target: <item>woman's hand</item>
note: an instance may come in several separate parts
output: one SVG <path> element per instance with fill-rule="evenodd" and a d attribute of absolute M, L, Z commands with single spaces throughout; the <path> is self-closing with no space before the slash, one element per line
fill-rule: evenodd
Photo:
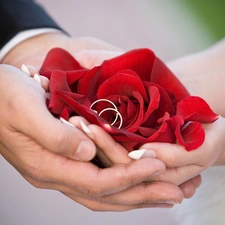
<path fill-rule="evenodd" d="M 205 140 L 202 146 L 195 150 L 189 152 L 185 150 L 182 146 L 176 144 L 158 143 L 151 143 L 143 145 L 141 148 L 155 151 L 158 159 L 162 160 L 166 164 L 167 168 L 166 172 L 158 176 L 153 178 L 152 180 L 158 180 L 171 182 L 179 185 L 188 180 L 198 175 L 209 167 L 213 165 L 225 165 L 225 138 L 224 140 L 225 132 L 225 119 L 221 116 L 217 121 L 211 124 L 204 125 L 205 133 L 206 133 Z"/>

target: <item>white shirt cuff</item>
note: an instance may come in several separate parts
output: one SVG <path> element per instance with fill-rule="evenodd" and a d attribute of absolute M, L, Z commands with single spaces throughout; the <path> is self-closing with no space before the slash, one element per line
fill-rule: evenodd
<path fill-rule="evenodd" d="M 32 29 L 24 31 L 19 32 L 16 36 L 15 36 L 5 45 L 4 45 L 0 51 L 0 62 L 3 59 L 10 50 L 20 43 L 30 38 L 41 34 L 48 33 L 60 32 L 62 31 L 52 28 L 41 28 L 39 29 Z"/>

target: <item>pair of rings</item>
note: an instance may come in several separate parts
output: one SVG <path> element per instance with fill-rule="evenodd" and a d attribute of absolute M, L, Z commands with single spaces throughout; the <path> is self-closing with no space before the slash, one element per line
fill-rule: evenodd
<path fill-rule="evenodd" d="M 120 122 L 118 128 L 119 129 L 121 128 L 123 123 L 123 119 L 121 114 L 118 110 L 115 104 L 111 101 L 107 99 L 99 99 L 95 101 L 91 104 L 90 109 L 97 113 L 96 111 L 92 109 L 94 105 L 100 102 L 106 102 L 110 103 L 113 107 L 114 108 L 106 108 L 99 112 L 98 115 L 101 116 L 104 112 L 108 111 L 112 111 L 116 112 L 116 115 L 114 121 L 109 125 L 113 126 L 117 121 L 119 116 Z"/>

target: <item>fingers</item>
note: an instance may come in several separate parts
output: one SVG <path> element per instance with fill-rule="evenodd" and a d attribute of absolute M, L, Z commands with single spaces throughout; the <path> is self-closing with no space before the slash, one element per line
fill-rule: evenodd
<path fill-rule="evenodd" d="M 200 186 L 202 182 L 202 180 L 201 175 L 197 175 L 196 177 L 192 178 L 192 181 L 194 185 L 196 188 L 200 187 Z"/>
<path fill-rule="evenodd" d="M 92 188 L 88 193 L 82 191 L 87 188 L 81 186 L 82 185 L 80 182 L 80 186 L 75 186 L 71 185 L 69 186 L 62 183 L 46 182 L 40 182 L 34 181 L 28 178 L 27 180 L 32 184 L 37 187 L 41 188 L 45 188 L 57 190 L 63 193 L 67 196 L 94 211 L 124 211 L 137 208 L 164 207 L 170 207 L 174 204 L 180 203 L 183 199 L 183 194 L 177 186 L 170 183 L 163 182 L 143 183 L 138 184 L 123 190 L 116 192 L 113 187 L 113 193 L 110 193 L 111 191 L 100 192 L 96 193 Z M 98 188 L 101 189 L 102 184 L 98 184 Z M 95 188 L 95 183 L 92 182 L 93 188 Z M 107 180 L 104 181 L 107 182 Z"/>
<path fill-rule="evenodd" d="M 206 168 L 210 166 L 217 161 L 219 163 L 221 156 L 221 152 L 223 155 L 224 149 L 224 136 L 223 136 L 225 128 L 225 120 L 221 116 L 218 120 L 213 123 L 209 124 L 205 124 L 203 125 L 205 132 L 205 140 L 203 144 L 197 149 L 190 151 L 186 151 L 185 148 L 177 144 L 161 143 L 150 143 L 146 144 L 141 147 L 142 148 L 150 150 L 155 150 L 158 158 L 166 163 L 167 167 L 176 167 L 194 164 L 202 166 Z"/>
<path fill-rule="evenodd" d="M 142 204 L 159 203 L 176 204 L 180 203 L 183 199 L 183 195 L 179 187 L 173 184 L 165 182 L 145 182 L 127 189 L 120 192 L 109 195 L 103 196 L 101 199 L 101 201 L 110 203 L 123 204 L 129 205 Z"/>
<path fill-rule="evenodd" d="M 165 165 L 158 160 L 154 159 L 145 159 L 133 162 L 127 165 L 116 165 L 110 168 L 100 169 L 96 166 L 91 163 L 83 162 L 79 162 L 65 158 L 59 155 L 53 155 L 53 157 L 50 153 L 47 155 L 45 154 L 43 158 L 39 159 L 32 167 L 32 171 L 36 171 L 33 167 L 36 167 L 38 174 L 35 173 L 30 175 L 38 180 L 51 182 L 61 184 L 72 187 L 72 188 L 77 187 L 79 191 L 85 194 L 95 196 L 95 197 L 113 193 L 124 190 L 130 187 L 140 183 L 146 180 L 150 177 L 154 175 L 165 171 Z"/>
<path fill-rule="evenodd" d="M 204 167 L 196 165 L 189 165 L 180 167 L 172 168 L 167 168 L 166 172 L 157 176 L 151 178 L 151 181 L 165 181 L 174 183 L 178 185 L 179 185 L 190 179 L 191 179 L 201 173 L 204 169 Z"/>
<path fill-rule="evenodd" d="M 97 154 L 100 159 L 104 164 L 105 165 L 109 166 L 113 164 L 117 164 L 122 163 L 126 164 L 131 162 L 132 160 L 128 157 L 128 153 L 126 149 L 117 142 L 105 131 L 100 127 L 96 125 L 90 124 L 85 120 L 78 117 L 72 117 L 68 120 L 73 124 L 74 124 L 82 130 L 85 134 L 91 138 L 98 147 L 99 150 L 98 150 Z"/>
<path fill-rule="evenodd" d="M 202 158 L 202 155 L 201 157 L 202 152 L 198 150 L 187 152 L 184 147 L 177 144 L 163 143 L 150 143 L 143 145 L 140 149 L 152 150 L 156 152 L 156 157 L 164 162 L 167 166 L 168 167 L 176 167 L 183 166 L 191 164 L 199 164 L 199 158 L 203 159 Z"/>
<path fill-rule="evenodd" d="M 49 82 L 48 78 L 47 78 L 44 76 L 39 75 L 39 69 L 35 67 L 30 65 L 26 65 L 22 64 L 21 69 L 21 70 L 29 76 L 34 78 L 36 81 L 40 83 L 43 89 L 47 92 L 49 91 Z"/>
<path fill-rule="evenodd" d="M 25 177 L 25 178 L 29 182 L 35 186 L 39 188 L 44 188 L 57 190 L 63 193 L 76 201 L 77 201 L 89 208 L 88 206 L 84 204 L 84 198 L 88 204 L 91 202 L 94 204 L 101 205 L 100 202 L 109 205 L 107 206 L 114 205 L 118 210 L 118 206 L 124 206 L 128 207 L 132 206 L 131 209 L 138 208 L 142 205 L 149 207 L 158 204 L 167 205 L 179 204 L 183 199 L 183 194 L 180 188 L 174 184 L 163 182 L 158 182 L 148 183 L 150 182 L 141 183 L 137 185 L 116 193 L 101 196 L 97 196 L 89 195 L 82 193 L 77 189 L 58 184 L 55 184 L 51 182 L 42 182 L 44 183 L 34 181 L 29 178 Z M 113 208 L 109 210 L 112 211 Z"/>
<path fill-rule="evenodd" d="M 183 193 L 185 198 L 190 198 L 195 194 L 196 190 L 201 184 L 202 180 L 201 181 L 201 176 L 199 175 L 187 181 L 180 185 L 179 186 Z"/>
<path fill-rule="evenodd" d="M 81 50 L 83 51 L 79 51 L 73 54 L 74 57 L 80 64 L 82 66 L 85 68 L 90 69 L 94 67 L 94 66 L 98 66 L 102 64 L 104 60 L 106 60 L 117 56 L 122 54 L 122 51 L 101 50 L 100 50 Z"/>
<path fill-rule="evenodd" d="M 2 80 L 2 89 L 5 84 L 10 83 L 11 87 L 10 89 L 4 88 L 4 102 L 1 102 L 8 108 L 1 113 L 1 117 L 5 118 L 4 122 L 7 126 L 9 132 L 21 133 L 30 138 L 46 149 L 55 153 L 61 154 L 72 159 L 87 161 L 91 160 L 96 155 L 96 148 L 94 143 L 81 131 L 78 128 L 69 126 L 63 123 L 51 115 L 46 106 L 45 99 L 45 91 L 38 85 L 36 81 L 24 75 L 24 73 L 16 68 L 6 66 L 1 69 L 4 70 L 4 80 Z"/>
<path fill-rule="evenodd" d="M 174 206 L 172 204 L 160 203 L 149 203 L 143 204 L 145 203 L 131 205 L 127 205 L 121 204 L 100 202 L 95 200 L 88 199 L 77 196 L 66 194 L 64 193 L 66 196 L 83 205 L 93 211 L 108 212 L 106 211 L 115 212 L 122 212 L 135 209 L 146 208 L 170 208 Z"/>
<path fill-rule="evenodd" d="M 89 161 L 94 158 L 96 152 L 96 148 L 94 143 L 81 131 L 78 128 L 70 126 L 61 122 L 60 120 L 54 118 L 47 112 L 43 111 L 39 109 L 39 116 L 36 121 L 32 121 L 32 116 L 27 116 L 26 118 L 28 125 L 23 127 L 23 133 L 30 137 L 42 146 L 47 149 L 55 153 L 63 155 L 72 159 L 84 161 Z M 34 127 L 36 129 L 31 129 Z"/>

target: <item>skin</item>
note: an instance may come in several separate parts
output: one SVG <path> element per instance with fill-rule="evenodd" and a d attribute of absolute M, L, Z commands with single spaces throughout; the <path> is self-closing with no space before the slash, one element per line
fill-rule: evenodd
<path fill-rule="evenodd" d="M 142 146 L 142 148 L 149 149 L 156 151 L 157 158 L 165 162 L 169 169 L 163 174 L 151 180 L 166 180 L 174 183 L 179 184 L 202 172 L 211 166 L 225 165 L 225 118 L 224 120 L 225 112 L 224 99 L 225 91 L 224 86 L 225 78 L 224 73 L 225 75 L 225 40 L 221 40 L 220 42 L 206 50 L 177 60 L 168 64 L 171 69 L 180 79 L 188 89 L 192 95 L 197 95 L 205 99 L 216 113 L 221 115 L 219 119 L 212 124 L 205 124 L 204 127 L 206 134 L 205 141 L 201 147 L 191 152 L 186 152 L 182 146 L 160 143 L 152 143 Z"/>
<path fill-rule="evenodd" d="M 144 181 L 153 176 L 165 171 L 165 164 L 159 160 L 150 158 L 137 161 L 131 161 L 121 164 L 117 164 L 109 168 L 101 169 L 90 162 L 79 161 L 74 155 L 76 151 L 88 151 L 89 149 L 96 148 L 95 144 L 79 129 L 62 123 L 51 115 L 48 111 L 45 104 L 45 92 L 39 83 L 14 67 L 4 65 L 0 65 L 0 93 L 2 97 L 0 105 L 2 109 L 0 113 L 0 134 L 1 138 L 0 143 L 0 153 L 11 165 L 15 167 L 26 180 L 36 187 L 57 190 L 78 202 L 95 211 L 123 211 L 136 208 L 151 207 L 170 207 L 175 203 L 181 202 L 183 198 L 183 194 L 179 188 L 175 185 L 167 182 L 156 182 L 145 184 Z M 112 151 L 122 152 L 119 155 L 123 156 L 125 149 L 118 145 L 110 138 L 106 136 L 106 142 L 98 143 L 100 148 L 109 150 L 109 144 Z"/>
<path fill-rule="evenodd" d="M 168 66 L 181 81 L 189 91 L 193 95 L 199 96 L 206 100 L 213 110 L 220 115 L 219 119 L 212 124 L 203 124 L 206 134 L 205 141 L 202 146 L 194 151 L 188 152 L 181 146 L 175 144 L 157 143 L 151 143 L 143 145 L 140 149 L 154 150 L 156 152 L 157 158 L 165 162 L 167 168 L 166 172 L 151 179 L 151 181 L 167 181 L 179 185 L 186 197 L 191 197 L 191 183 L 196 187 L 200 186 L 201 180 L 200 173 L 211 166 L 225 165 L 225 141 L 224 137 L 225 133 L 225 105 L 221 104 L 224 100 L 225 91 L 224 87 L 225 79 L 224 72 L 225 74 L 225 40 L 222 40 L 208 49 L 176 60 L 167 64 Z M 142 158 L 146 158 L 145 154 Z"/>
<path fill-rule="evenodd" d="M 165 171 L 166 167 L 162 161 L 152 158 L 146 158 L 138 161 L 134 161 L 128 158 L 126 150 L 112 139 L 107 133 L 98 130 L 97 126 L 89 125 L 94 139 L 89 138 L 81 129 L 79 121 L 82 120 L 88 124 L 84 119 L 79 117 L 71 118 L 76 127 L 72 127 L 53 117 L 48 111 L 45 103 L 46 91 L 48 87 L 48 81 L 41 76 L 41 84 L 14 67 L 6 65 L 0 65 L 0 88 L 1 100 L 0 105 L 1 109 L 0 116 L 0 153 L 27 181 L 36 187 L 56 190 L 94 211 L 124 211 L 138 208 L 161 207 L 170 207 L 183 200 L 185 193 L 174 183 L 159 181 L 148 183 L 144 181 Z M 62 47 L 79 56 L 78 52 L 85 49 L 98 50 L 98 56 L 106 57 L 105 51 L 101 54 L 104 49 L 112 51 L 112 46 L 92 38 L 76 39 L 68 37 L 63 34 L 46 34 L 26 40 L 17 46 L 3 59 L 2 63 L 9 64 L 20 68 L 22 64 L 30 64 L 39 67 L 49 49 L 53 47 Z M 98 147 L 113 164 L 110 168 L 101 169 L 89 162 L 95 155 Z M 189 189 L 189 196 L 193 195 L 199 182 L 188 181 L 183 185 Z M 84 54 L 80 54 L 81 64 L 90 64 L 93 58 L 89 57 L 86 50 Z M 35 71 L 30 68 L 30 72 L 33 77 Z M 113 151 L 117 157 L 113 156 Z"/>

